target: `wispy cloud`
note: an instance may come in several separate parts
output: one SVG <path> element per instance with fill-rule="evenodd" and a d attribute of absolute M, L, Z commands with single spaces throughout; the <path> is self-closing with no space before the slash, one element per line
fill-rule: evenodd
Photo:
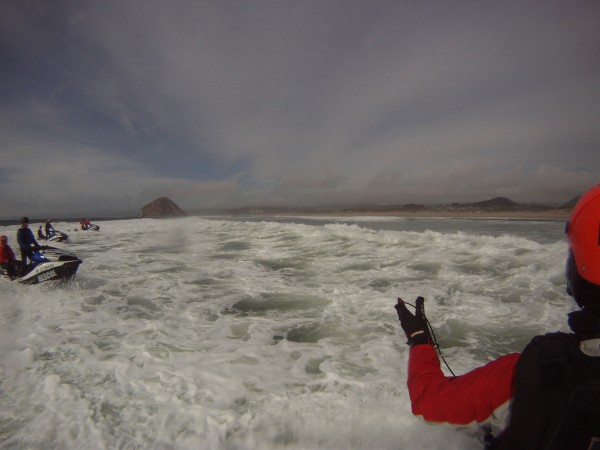
<path fill-rule="evenodd" d="M 0 50 L 8 63 L 0 75 L 3 94 L 0 98 L 0 190 L 4 192 L 2 216 L 78 214 L 96 216 L 114 211 L 135 211 L 156 196 L 169 195 L 185 208 L 240 206 L 246 204 L 469 201 L 503 194 L 516 200 L 565 201 L 599 181 L 600 62 L 597 57 L 600 5 L 596 2 L 547 2 L 542 6 L 520 2 L 477 2 L 307 1 L 303 2 L 259 0 L 225 2 L 149 1 L 97 2 L 37 1 L 3 2 L 0 6 Z"/>

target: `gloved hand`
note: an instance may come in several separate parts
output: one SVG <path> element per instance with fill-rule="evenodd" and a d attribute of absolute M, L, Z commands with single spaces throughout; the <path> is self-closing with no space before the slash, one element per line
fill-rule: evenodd
<path fill-rule="evenodd" d="M 395 306 L 401 326 L 407 338 L 407 344 L 411 347 L 418 344 L 423 344 L 432 343 L 431 337 L 429 333 L 427 323 L 424 314 L 424 298 L 420 296 L 416 300 L 416 311 L 414 315 L 407 309 L 404 301 L 400 298 L 397 299 L 397 303 Z"/>

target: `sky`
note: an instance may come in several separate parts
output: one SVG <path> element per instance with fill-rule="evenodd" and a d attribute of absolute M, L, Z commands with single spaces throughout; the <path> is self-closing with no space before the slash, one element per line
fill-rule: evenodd
<path fill-rule="evenodd" d="M 134 215 L 156 197 L 167 196 L 187 211 L 209 208 L 470 202 L 501 196 L 520 202 L 566 202 L 600 181 L 600 3 L 596 0 L 557 1 L 553 0 L 430 0 L 3 0 L 0 4 L 0 219 L 31 217 L 106 217 Z"/>

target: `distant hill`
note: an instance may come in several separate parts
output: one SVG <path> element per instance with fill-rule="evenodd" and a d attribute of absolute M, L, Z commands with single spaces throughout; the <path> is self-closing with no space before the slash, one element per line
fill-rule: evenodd
<path fill-rule="evenodd" d="M 456 212 L 535 212 L 568 209 L 573 207 L 567 204 L 559 207 L 541 204 L 522 204 L 505 197 L 496 197 L 491 199 L 478 202 L 468 203 L 454 203 L 442 205 L 428 206 L 424 206 L 425 210 Z"/>
<path fill-rule="evenodd" d="M 313 214 L 324 213 L 328 214 L 335 213 L 375 213 L 383 213 L 387 214 L 400 213 L 456 213 L 460 214 L 479 213 L 492 213 L 496 212 L 509 213 L 534 213 L 555 211 L 561 214 L 567 213 L 576 204 L 577 198 L 559 207 L 555 206 L 539 204 L 522 204 L 505 197 L 496 197 L 491 199 L 472 203 L 452 203 L 431 205 L 414 203 L 391 205 L 366 205 L 319 207 L 255 207 L 241 208 L 231 211 L 233 214 L 252 215 L 270 215 L 275 214 L 306 213 Z"/>
<path fill-rule="evenodd" d="M 138 217 L 147 218 L 176 217 L 180 217 L 187 216 L 187 213 L 180 208 L 177 204 L 167 197 L 160 197 L 141 208 L 140 212 L 138 213 Z"/>
<path fill-rule="evenodd" d="M 574 208 L 580 198 L 580 196 L 579 196 L 572 198 L 572 199 L 560 206 L 560 208 Z"/>
<path fill-rule="evenodd" d="M 537 204 L 521 204 L 505 197 L 495 197 L 495 198 L 479 202 L 462 205 L 464 207 L 471 208 L 475 210 L 488 211 L 541 211 L 554 209 L 558 209 L 553 206 Z"/>
<path fill-rule="evenodd" d="M 471 206 L 476 208 L 480 208 L 484 210 L 510 210 L 521 209 L 523 205 L 520 205 L 508 198 L 504 197 L 495 197 L 495 198 L 488 200 L 483 201 L 470 204 Z"/>

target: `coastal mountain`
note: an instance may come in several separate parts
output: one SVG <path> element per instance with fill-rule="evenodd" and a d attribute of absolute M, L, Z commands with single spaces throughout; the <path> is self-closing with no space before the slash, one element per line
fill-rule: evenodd
<path fill-rule="evenodd" d="M 524 205 L 520 205 L 508 198 L 504 197 L 495 197 L 495 198 L 488 200 L 483 201 L 470 204 L 473 208 L 479 208 L 483 210 L 499 210 L 506 211 L 522 209 Z"/>
<path fill-rule="evenodd" d="M 308 213 L 343 213 L 347 214 L 356 213 L 382 213 L 386 214 L 403 213 L 415 214 L 422 213 L 429 214 L 433 213 L 448 214 L 480 214 L 503 213 L 547 213 L 551 212 L 564 215 L 573 207 L 575 199 L 560 206 L 552 205 L 519 203 L 505 197 L 496 197 L 491 199 L 472 203 L 422 204 L 413 203 L 403 204 L 348 206 L 330 206 L 297 208 L 275 207 L 259 207 L 240 208 L 231 212 L 235 214 L 262 215 L 269 214 Z"/>
<path fill-rule="evenodd" d="M 138 213 L 138 217 L 145 218 L 177 217 L 187 216 L 187 213 L 180 208 L 174 201 L 166 197 L 160 197 L 141 208 L 140 212 Z"/>
<path fill-rule="evenodd" d="M 582 196 L 576 196 L 567 202 L 562 205 L 561 208 L 574 208 L 577 203 L 581 197 Z"/>
<path fill-rule="evenodd" d="M 460 208 L 469 209 L 476 211 L 501 211 L 508 212 L 531 211 L 541 211 L 553 209 L 557 209 L 554 206 L 537 204 L 522 204 L 505 197 L 494 197 L 496 198 L 478 202 L 459 205 Z"/>

